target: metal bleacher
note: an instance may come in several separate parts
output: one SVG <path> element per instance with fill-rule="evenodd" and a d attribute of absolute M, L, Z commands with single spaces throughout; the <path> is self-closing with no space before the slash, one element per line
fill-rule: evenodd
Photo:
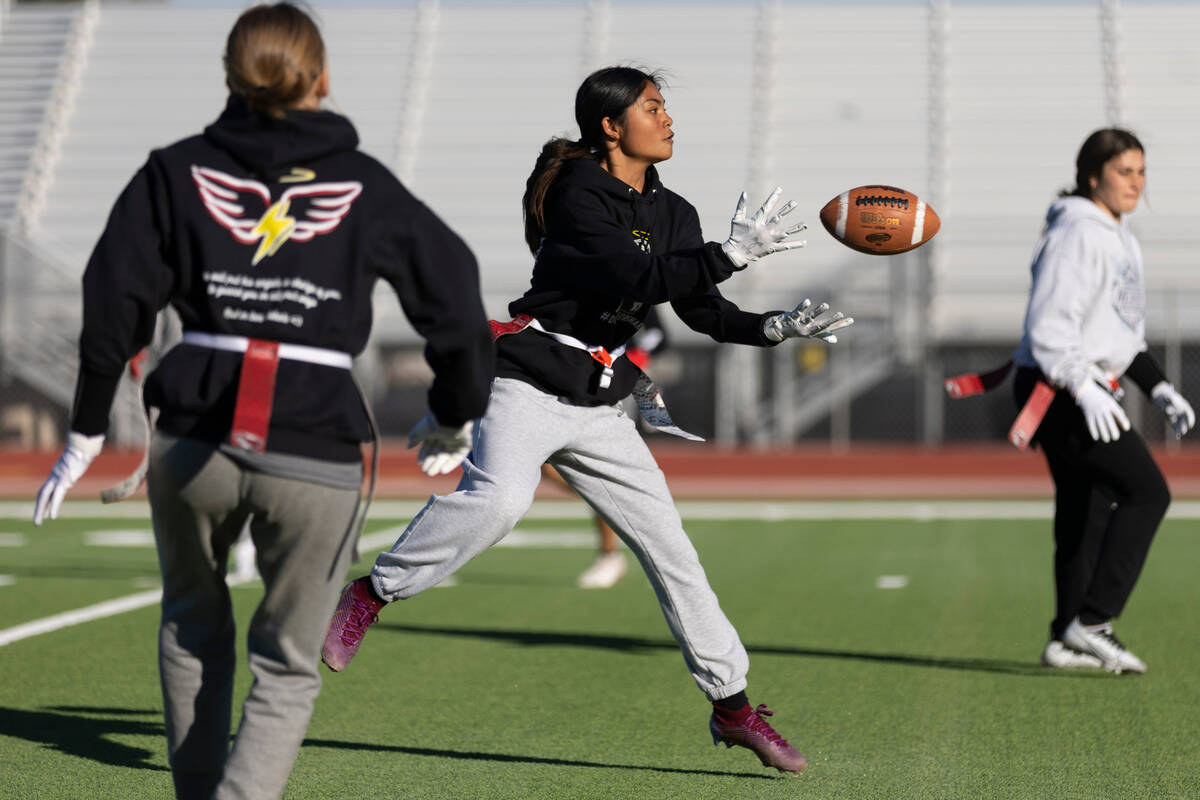
<path fill-rule="evenodd" d="M 1101 71 L 1102 56 L 1096 5 L 1014 4 L 1010 6 L 966 6 L 952 10 L 948 79 L 949 103 L 947 170 L 950 177 L 950 196 L 941 202 L 945 221 L 941 244 L 945 258 L 935 276 L 940 301 L 935 307 L 937 329 L 957 338 L 1019 338 L 1029 282 L 1029 261 L 1048 205 L 1058 190 L 1073 183 L 1075 154 L 1086 133 L 1105 124 L 1105 97 Z"/>
<path fill-rule="evenodd" d="M 1190 195 L 1200 179 L 1193 134 L 1200 111 L 1200 5 L 1162 0 L 1021 3 L 936 0 L 885 3 L 584 0 L 490 3 L 467 0 L 422 0 L 394 3 L 313 2 L 328 45 L 335 107 L 355 121 L 365 151 L 384 162 L 465 238 L 479 257 L 486 309 L 495 316 L 527 286 L 531 258 L 522 239 L 520 201 L 526 177 L 544 140 L 574 134 L 573 93 L 582 77 L 595 66 L 622 62 L 666 70 L 668 109 L 676 121 L 676 156 L 659 167 L 666 183 L 697 206 L 707 238 L 723 239 L 739 191 L 757 202 L 776 184 L 801 205 L 795 216 L 808 222 L 808 248 L 773 257 L 729 281 L 722 289 L 747 309 L 787 308 L 807 296 L 828 298 L 857 318 L 856 343 L 906 338 L 909 363 L 927 347 L 955 343 L 1011 344 L 1019 335 L 1028 283 L 1028 262 L 1048 202 L 1073 180 L 1074 153 L 1088 131 L 1113 123 L 1133 127 L 1147 145 L 1148 199 L 1130 220 L 1146 250 L 1150 333 L 1200 339 L 1200 318 L 1180 311 L 1200 296 L 1200 228 L 1190 224 Z M 218 114 L 226 97 L 219 54 L 242 3 L 161 2 L 7 3 L 0 2 L 0 206 L 0 218 L 23 248 L 75 283 L 117 193 L 151 150 L 199 130 Z M 942 232 L 928 246 L 889 260 L 855 253 L 836 243 L 819 225 L 818 210 L 839 191 L 868 182 L 902 186 L 921 194 L 942 215 Z M 382 289 L 375 322 L 378 342 L 415 341 L 395 302 Z M 874 354 L 882 377 L 897 354 L 885 343 Z M 58 321 L 66 360 L 76 332 Z M 692 336 L 669 319 L 677 342 Z"/>
<path fill-rule="evenodd" d="M 229 9 L 199 9 L 162 6 L 100 4 L 71 120 L 64 136 L 60 161 L 47 193 L 46 207 L 37 222 L 35 240 L 81 270 L 116 198 L 130 177 L 145 161 L 149 151 L 199 131 L 219 113 L 225 97 L 220 55 L 229 26 Z"/>
<path fill-rule="evenodd" d="M 49 112 L 62 54 L 76 15 L 76 9 L 51 5 L 39 8 L 30 13 L 4 14 L 0 23 L 0 220 L 16 217 L 26 175 L 34 165 L 39 136 L 43 129 L 43 121 Z"/>
<path fill-rule="evenodd" d="M 634 62 L 667 69 L 669 107 L 676 120 L 677 156 L 661 169 L 669 185 L 694 202 L 710 239 L 723 235 L 736 194 L 745 187 L 758 199 L 777 183 L 798 201 L 811 228 L 807 250 L 779 257 L 728 289 L 748 304 L 786 305 L 809 288 L 836 285 L 849 300 L 860 286 L 865 304 L 888 297 L 886 262 L 844 251 L 817 227 L 816 210 L 841 189 L 863 183 L 899 184 L 924 195 L 944 217 L 935 287 L 934 336 L 966 339 L 1011 336 L 1020 322 L 1028 259 L 1045 207 L 1058 188 L 1070 183 L 1073 153 L 1086 131 L 1107 123 L 1102 21 L 1098 3 L 949 4 L 947 18 L 945 187 L 931 186 L 931 29 L 927 4 L 915 2 L 874 6 L 801 3 L 638 3 L 638 26 L 620 26 L 625 3 L 419 3 L 397 6 L 316 5 L 330 49 L 335 102 L 359 127 L 363 148 L 389 165 L 472 244 L 480 259 L 489 310 L 496 312 L 525 286 L 530 259 L 521 240 L 519 196 L 539 145 L 553 134 L 573 134 L 571 94 L 588 65 Z M 102 4 L 58 163 L 36 229 L 35 241 L 81 267 L 117 192 L 148 151 L 201 128 L 218 113 L 225 94 L 218 56 L 237 5 Z M 1191 280 L 1186 266 L 1195 235 L 1181 225 L 1188 189 L 1200 175 L 1185 132 L 1197 104 L 1181 102 L 1178 83 L 1196 69 L 1189 43 L 1200 30 L 1199 9 L 1175 3 L 1165 15 L 1147 2 L 1120 8 L 1124 118 L 1146 138 L 1151 174 L 1150 205 L 1133 218 L 1144 234 L 1152 282 Z M 17 4 L 8 27 L 49 13 Z"/>

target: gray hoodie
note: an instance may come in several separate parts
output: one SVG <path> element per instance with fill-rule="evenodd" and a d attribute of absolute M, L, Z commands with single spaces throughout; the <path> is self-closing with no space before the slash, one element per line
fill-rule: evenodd
<path fill-rule="evenodd" d="M 1045 230 L 1035 251 L 1032 267 L 1032 285 L 1026 313 L 1022 340 L 1013 357 L 1018 366 L 1039 367 L 1052 385 L 1076 393 L 1089 378 L 1099 374 L 1120 378 L 1138 352 L 1145 350 L 1145 297 L 1143 264 L 1140 246 L 1123 219 L 1120 223 L 1091 200 L 1069 195 L 1056 200 L 1048 210 Z"/>

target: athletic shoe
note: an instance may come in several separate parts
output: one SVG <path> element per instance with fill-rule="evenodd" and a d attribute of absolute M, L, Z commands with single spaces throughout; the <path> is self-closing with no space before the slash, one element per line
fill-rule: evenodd
<path fill-rule="evenodd" d="M 378 613 L 384 604 L 371 593 L 368 575 L 347 584 L 343 589 L 329 626 L 322 650 L 322 661 L 332 670 L 336 672 L 344 670 L 359 649 L 367 627 L 378 621 Z"/>
<path fill-rule="evenodd" d="M 1101 660 L 1090 653 L 1081 652 L 1065 646 L 1061 640 L 1051 639 L 1046 645 L 1041 657 L 1041 662 L 1043 666 L 1060 669 L 1099 669 L 1103 666 Z"/>
<path fill-rule="evenodd" d="M 235 544 L 233 548 L 233 570 L 227 573 L 227 578 L 229 582 L 238 584 L 250 581 L 258 577 L 258 573 L 256 565 L 256 550 L 252 540 L 248 536 L 243 536 Z"/>
<path fill-rule="evenodd" d="M 590 567 L 581 574 L 577 580 L 577 585 L 581 588 L 610 588 L 622 578 L 626 571 L 626 559 L 622 552 L 600 553 Z"/>
<path fill-rule="evenodd" d="M 709 725 L 715 746 L 724 741 L 728 749 L 736 745 L 751 749 L 765 766 L 769 766 L 785 772 L 798 772 L 807 766 L 806 758 L 793 747 L 765 721 L 765 717 L 774 714 L 763 703 L 752 709 L 749 704 L 737 710 L 730 710 L 715 706 Z"/>
<path fill-rule="evenodd" d="M 1065 645 L 1079 651 L 1092 654 L 1100 660 L 1105 670 L 1115 673 L 1144 673 L 1147 665 L 1122 645 L 1112 632 L 1111 622 L 1107 622 L 1096 625 L 1083 625 L 1076 616 L 1063 632 L 1062 639 Z"/>

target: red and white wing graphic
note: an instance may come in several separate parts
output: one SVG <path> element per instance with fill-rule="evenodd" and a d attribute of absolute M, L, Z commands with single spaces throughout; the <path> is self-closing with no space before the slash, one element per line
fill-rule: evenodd
<path fill-rule="evenodd" d="M 253 180 L 238 178 L 211 168 L 192 165 L 192 176 L 206 209 L 215 220 L 230 231 L 236 240 L 244 244 L 252 244 L 262 238 L 262 233 L 255 231 L 266 208 L 271 206 L 270 192 L 264 184 Z M 261 208 L 256 205 L 250 209 L 246 208 L 247 194 L 262 202 Z"/>
<path fill-rule="evenodd" d="M 291 240 L 303 242 L 310 240 L 316 235 L 329 233 L 335 229 L 350 210 L 353 203 L 363 192 L 362 183 L 355 181 L 314 184 L 290 188 L 280 198 L 286 209 L 294 201 L 304 198 L 308 201 L 304 205 L 302 218 L 298 212 L 294 230 L 290 235 Z"/>

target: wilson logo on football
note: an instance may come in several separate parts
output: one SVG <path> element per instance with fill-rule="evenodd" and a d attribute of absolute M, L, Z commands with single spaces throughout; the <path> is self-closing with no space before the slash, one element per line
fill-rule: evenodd
<path fill-rule="evenodd" d="M 362 192 L 362 184 L 356 181 L 336 182 L 299 185 L 288 189 L 274 202 L 267 187 L 258 181 L 235 177 L 211 168 L 192 165 L 191 172 L 202 201 L 212 217 L 230 232 L 237 241 L 243 244 L 259 244 L 251 262 L 252 267 L 273 254 L 287 241 L 305 242 L 320 234 L 326 234 L 335 230 Z"/>

